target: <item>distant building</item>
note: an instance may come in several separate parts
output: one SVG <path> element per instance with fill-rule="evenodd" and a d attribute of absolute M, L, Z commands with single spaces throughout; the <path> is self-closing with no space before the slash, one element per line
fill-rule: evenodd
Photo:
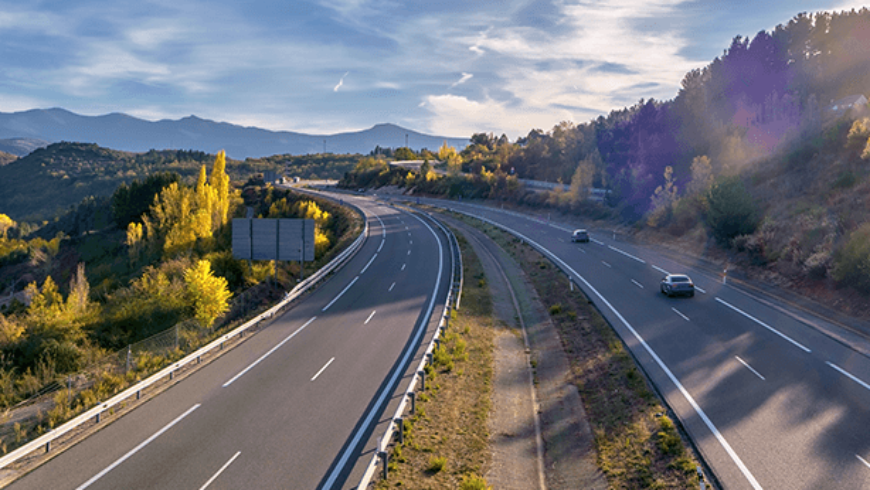
<path fill-rule="evenodd" d="M 865 95 L 853 95 L 836 100 L 831 102 L 829 110 L 836 115 L 841 115 L 850 110 L 850 109 L 863 110 L 867 108 L 868 101 Z"/>

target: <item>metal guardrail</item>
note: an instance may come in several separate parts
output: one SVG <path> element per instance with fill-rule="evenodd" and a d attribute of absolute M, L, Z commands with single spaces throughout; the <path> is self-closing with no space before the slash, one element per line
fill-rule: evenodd
<path fill-rule="evenodd" d="M 67 422 L 0 458 L 0 470 L 43 446 L 49 452 L 52 442 L 86 422 L 92 420 L 99 422 L 101 413 L 120 404 L 125 400 L 134 396 L 138 398 L 143 390 L 165 378 L 172 379 L 174 372 L 185 365 L 200 361 L 201 357 L 212 350 L 221 347 L 227 340 L 243 335 L 245 331 L 259 325 L 259 323 L 275 316 L 287 305 L 305 292 L 316 283 L 328 276 L 331 272 L 345 263 L 359 250 L 367 238 L 369 225 L 367 219 L 362 233 L 351 245 L 313 275 L 299 283 L 276 305 L 233 330 L 158 372 Z"/>
<path fill-rule="evenodd" d="M 458 287 L 460 292 L 463 281 L 463 274 L 460 250 L 455 236 L 437 220 L 427 213 L 423 213 L 441 229 L 449 240 L 454 266 L 451 272 L 451 287 L 446 298 L 444 310 L 435 333 L 430 341 L 400 402 L 385 432 L 378 442 L 375 452 L 356 488 L 363 490 L 368 488 L 375 473 L 379 460 L 385 469 L 388 462 L 386 450 L 397 432 L 403 430 L 403 415 L 407 407 L 408 400 L 416 396 L 416 389 L 418 381 L 425 387 L 425 373 L 424 368 L 430 360 L 432 353 L 440 339 L 441 334 L 448 328 L 450 313 L 450 305 L 454 298 L 458 298 L 455 293 Z M 458 310 L 458 299 L 455 306 Z"/>

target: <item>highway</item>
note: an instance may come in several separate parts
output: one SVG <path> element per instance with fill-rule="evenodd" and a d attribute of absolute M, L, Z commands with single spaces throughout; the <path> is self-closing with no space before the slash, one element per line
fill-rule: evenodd
<path fill-rule="evenodd" d="M 670 259 L 651 248 L 615 241 L 609 231 L 590 229 L 592 243 L 570 243 L 572 228 L 586 228 L 581 221 L 560 225 L 543 219 L 460 202 L 423 199 L 424 204 L 446 207 L 488 219 L 520 234 L 525 240 L 543 249 L 573 278 L 617 331 L 677 416 L 725 489 L 838 489 L 870 488 L 870 359 L 860 352 L 870 352 L 867 340 L 841 331 L 840 327 L 769 297 L 759 298 L 690 262 Z M 667 273 L 688 273 L 699 288 L 694 298 L 667 298 L 659 292 L 659 280 Z"/>
<path fill-rule="evenodd" d="M 154 398 L 10 485 L 10 489 L 139 489 L 342 488 L 357 485 L 351 472 L 360 452 L 410 360 L 406 350 L 419 344 L 432 316 L 439 315 L 449 287 L 450 253 L 445 237 L 434 225 L 419 217 L 365 199 L 344 196 L 362 208 L 369 220 L 369 237 L 353 259 L 305 299 L 266 328 Z"/>

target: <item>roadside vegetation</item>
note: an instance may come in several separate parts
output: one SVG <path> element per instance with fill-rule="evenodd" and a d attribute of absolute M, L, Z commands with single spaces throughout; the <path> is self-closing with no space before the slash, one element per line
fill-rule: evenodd
<path fill-rule="evenodd" d="M 226 159 L 221 151 L 208 169 L 203 163 L 194 185 L 185 185 L 178 173 L 160 173 L 119 186 L 109 199 L 90 199 L 50 224 L 35 230 L 0 213 L 0 284 L 11 284 L 15 292 L 0 303 L 0 410 L 5 411 L 0 429 L 0 454 L 57 425 L 160 368 L 279 299 L 295 285 L 302 272 L 299 263 L 237 260 L 231 250 L 231 219 L 252 210 L 255 217 L 307 218 L 315 220 L 315 262 L 306 264 L 309 273 L 330 259 L 359 232 L 361 220 L 354 212 L 321 199 L 269 187 L 233 185 L 226 171 Z M 36 404 L 36 410 L 18 406 L 25 401 Z"/>
<path fill-rule="evenodd" d="M 516 260 L 536 289 L 559 332 L 563 347 L 571 362 L 572 376 L 570 381 L 577 386 L 594 435 L 599 467 L 606 476 L 610 488 L 619 489 L 654 488 L 698 488 L 697 464 L 689 445 L 680 433 L 679 429 L 620 339 L 578 287 L 571 291 L 566 276 L 530 246 L 498 229 L 463 218 L 481 228 Z"/>
<path fill-rule="evenodd" d="M 483 270 L 466 241 L 458 234 L 458 240 L 462 251 L 465 279 L 460 309 L 452 312 L 449 328 L 440 346 L 435 350 L 432 364 L 426 367 L 426 389 L 417 393 L 417 413 L 407 415 L 404 425 L 404 444 L 395 446 L 390 455 L 388 479 L 378 482 L 378 488 L 400 488 L 484 490 L 488 488 L 483 477 L 489 461 L 487 421 L 489 416 L 493 373 L 493 353 L 494 324 L 491 298 Z"/>

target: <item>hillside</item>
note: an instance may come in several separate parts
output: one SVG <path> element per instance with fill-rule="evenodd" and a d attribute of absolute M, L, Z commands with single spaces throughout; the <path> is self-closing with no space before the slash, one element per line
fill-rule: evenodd
<path fill-rule="evenodd" d="M 40 139 L 28 138 L 11 138 L 9 139 L 0 139 L 0 151 L 20 157 L 24 156 L 39 148 L 45 147 L 49 144 L 48 142 Z"/>
<path fill-rule="evenodd" d="M 70 141 L 92 142 L 104 147 L 135 152 L 144 152 L 154 149 L 181 148 L 207 152 L 213 154 L 222 149 L 226 151 L 228 157 L 237 159 L 256 158 L 279 154 L 309 154 L 325 152 L 338 154 L 357 153 L 367 154 L 376 147 L 404 147 L 407 135 L 409 147 L 436 149 L 446 140 L 451 145 L 463 149 L 468 143 L 467 139 L 427 135 L 389 124 L 380 124 L 366 130 L 328 135 L 315 135 L 284 131 L 273 131 L 212 121 L 191 116 L 176 120 L 147 121 L 123 114 L 116 113 L 98 116 L 82 116 L 60 108 L 46 109 L 37 109 L 13 113 L 0 113 L 0 138 L 35 138 L 51 142 Z"/>
<path fill-rule="evenodd" d="M 0 151 L 0 167 L 4 166 L 14 161 L 18 158 L 16 155 L 2 151 Z"/>
<path fill-rule="evenodd" d="M 103 148 L 94 144 L 74 143 L 55 143 L 0 167 L 0 180 L 3 184 L 3 191 L 0 195 L 0 213 L 6 214 L 16 221 L 35 221 L 50 220 L 90 196 L 108 196 L 120 185 L 159 172 L 172 171 L 189 180 L 194 178 L 201 166 L 214 160 L 214 155 L 193 151 L 152 151 L 144 153 L 133 153 Z M 298 175 L 305 178 L 339 178 L 356 163 L 358 155 L 329 155 L 298 156 L 286 155 L 241 161 L 227 160 L 227 172 L 233 180 L 245 181 L 254 174 L 269 171 Z"/>

